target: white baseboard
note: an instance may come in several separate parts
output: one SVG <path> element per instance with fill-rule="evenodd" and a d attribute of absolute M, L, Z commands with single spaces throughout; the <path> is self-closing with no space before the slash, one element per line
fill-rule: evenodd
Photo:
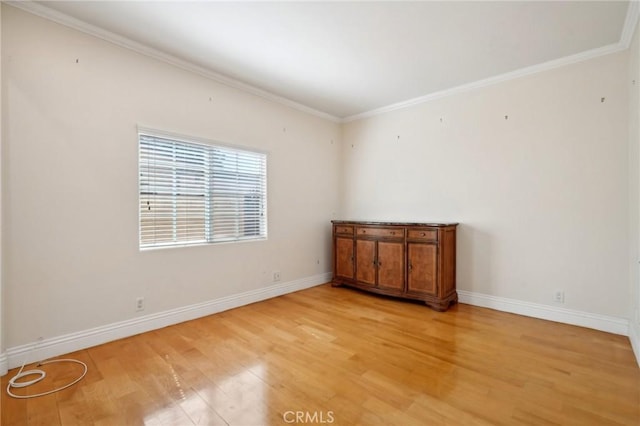
<path fill-rule="evenodd" d="M 1 354 L 0 352 L 0 376 L 4 376 L 8 371 L 8 359 L 7 354 L 6 352 L 2 352 Z"/>
<path fill-rule="evenodd" d="M 596 314 L 546 305 L 494 296 L 462 290 L 458 290 L 459 302 L 468 304 L 531 317 L 590 328 L 621 335 L 629 336 L 629 321 L 624 318 L 614 317 Z"/>
<path fill-rule="evenodd" d="M 638 364 L 640 368 L 640 325 L 631 320 L 629 327 L 629 337 L 631 344 L 633 350 Z"/>
<path fill-rule="evenodd" d="M 321 274 L 225 297 L 163 312 L 143 316 L 78 332 L 30 343 L 16 347 L 7 349 L 6 353 L 0 356 L 0 375 L 6 374 L 7 368 L 14 368 L 19 366 L 25 361 L 29 363 L 80 350 L 108 342 L 213 314 L 319 285 L 330 281 L 332 274 L 329 272 Z"/>
<path fill-rule="evenodd" d="M 111 341 L 127 337 L 220 312 L 326 283 L 331 279 L 331 273 L 325 273 L 301 279 L 275 285 L 155 314 L 151 314 L 120 322 L 27 344 L 8 349 L 0 355 L 0 376 L 5 375 L 8 369 L 20 366 L 24 360 L 28 363 L 84 349 Z M 516 314 L 591 328 L 612 333 L 629 336 L 633 350 L 640 366 L 640 330 L 637 324 L 630 323 L 627 319 L 584 312 L 461 290 L 458 290 L 459 302 Z"/>

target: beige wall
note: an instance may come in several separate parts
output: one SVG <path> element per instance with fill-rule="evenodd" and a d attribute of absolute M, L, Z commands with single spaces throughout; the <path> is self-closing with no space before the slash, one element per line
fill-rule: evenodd
<path fill-rule="evenodd" d="M 2 5 L 3 109 L 4 136 L 3 145 L 3 210 L 5 287 L 6 345 L 12 347 L 35 341 L 38 337 L 51 338 L 135 317 L 135 297 L 146 297 L 146 315 L 164 311 L 272 285 L 272 271 L 280 271 L 282 283 L 330 272 L 330 220 L 339 207 L 338 170 L 340 125 L 236 90 L 8 6 Z M 138 251 L 137 125 L 268 151 L 268 241 L 145 251 Z"/>
<path fill-rule="evenodd" d="M 629 227 L 629 263 L 631 296 L 630 329 L 630 336 L 639 364 L 640 364 L 640 270 L 640 157 L 640 31 L 636 30 L 632 43 L 629 49 L 629 75 L 626 81 L 630 91 L 629 104 Z"/>
<path fill-rule="evenodd" d="M 458 288 L 477 293 L 629 319 L 628 214 L 628 122 L 627 51 L 595 59 L 346 124 L 343 128 L 343 201 L 346 217 L 357 219 L 383 219 L 417 221 L 461 221 L 458 240 Z M 553 303 L 555 289 L 565 290 L 565 304 Z"/>

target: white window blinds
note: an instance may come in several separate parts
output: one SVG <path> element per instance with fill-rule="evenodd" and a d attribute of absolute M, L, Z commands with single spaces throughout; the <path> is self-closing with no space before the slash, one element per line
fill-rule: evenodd
<path fill-rule="evenodd" d="M 198 143 L 139 133 L 139 146 L 140 248 L 209 243 L 250 239 L 262 239 L 267 237 L 266 199 L 266 154 L 226 147 Z"/>

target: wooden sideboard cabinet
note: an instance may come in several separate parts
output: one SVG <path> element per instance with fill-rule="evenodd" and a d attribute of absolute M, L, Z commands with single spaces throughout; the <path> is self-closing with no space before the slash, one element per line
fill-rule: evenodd
<path fill-rule="evenodd" d="M 443 312 L 453 303 L 457 303 L 456 280 L 456 233 L 457 223 L 416 223 L 344 221 L 333 220 L 333 286 L 345 285 L 380 294 L 424 301 L 428 306 Z"/>

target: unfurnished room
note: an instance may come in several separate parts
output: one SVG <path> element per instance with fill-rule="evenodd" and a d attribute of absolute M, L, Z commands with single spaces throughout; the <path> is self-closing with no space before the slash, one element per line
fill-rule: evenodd
<path fill-rule="evenodd" d="M 640 60 L 639 3 L 635 1 L 559 1 L 229 1 L 0 1 L 0 423 L 4 425 L 228 425 L 640 425 Z"/>

